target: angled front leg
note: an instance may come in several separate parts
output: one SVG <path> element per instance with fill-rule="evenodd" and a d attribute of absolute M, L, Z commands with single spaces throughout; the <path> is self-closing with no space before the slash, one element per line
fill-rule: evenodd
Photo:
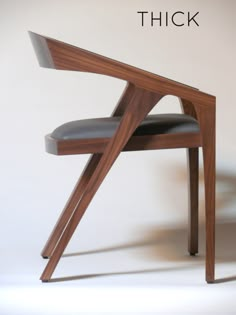
<path fill-rule="evenodd" d="M 93 154 L 89 160 L 72 193 L 66 204 L 64 209 L 59 218 L 55 226 L 44 247 L 41 254 L 43 258 L 48 258 L 51 256 L 54 249 L 64 230 L 70 219 L 73 212 L 74 212 L 75 208 L 86 188 L 89 181 L 101 158 L 102 154 Z M 126 108 L 134 94 L 135 90 L 135 86 L 131 83 L 127 83 L 127 85 L 121 97 L 118 102 L 116 107 L 112 115 L 113 116 L 122 116 Z"/>
<path fill-rule="evenodd" d="M 102 154 L 93 154 L 89 160 L 71 195 L 67 202 L 67 203 L 52 232 L 48 240 L 43 249 L 41 254 L 44 258 L 48 258 L 51 256 L 54 249 L 64 230 L 70 219 L 73 212 L 74 212 L 75 208 L 81 197 L 89 181 L 101 158 Z"/>
<path fill-rule="evenodd" d="M 140 123 L 154 106 L 162 97 L 162 96 L 137 88 L 136 88 L 133 96 L 127 107 L 120 124 L 115 134 L 109 143 L 100 160 L 98 165 L 93 174 L 80 201 L 76 207 L 71 219 L 63 233 L 41 277 L 41 281 L 48 281 L 56 267 L 57 264 L 73 234 L 83 215 L 91 201 L 116 159 L 131 136 Z"/>

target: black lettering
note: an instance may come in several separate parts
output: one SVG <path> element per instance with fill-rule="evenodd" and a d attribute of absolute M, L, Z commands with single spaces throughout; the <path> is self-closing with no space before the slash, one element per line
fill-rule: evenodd
<path fill-rule="evenodd" d="M 199 11 L 194 14 L 189 11 L 188 12 L 178 11 L 174 12 L 171 17 L 168 11 L 164 12 L 159 12 L 155 17 L 155 12 L 151 11 L 137 11 L 138 14 L 141 14 L 141 25 L 142 27 L 146 26 L 149 21 L 145 16 L 147 13 L 147 15 L 151 14 L 151 27 L 153 27 L 155 23 L 155 21 L 157 21 L 156 25 L 168 27 L 171 22 L 174 26 L 178 27 L 182 27 L 188 23 L 188 27 L 195 23 L 195 25 L 199 26 L 199 24 L 197 20 L 197 16 L 199 15 Z M 185 23 L 186 18 L 185 17 L 188 13 L 188 22 L 186 21 Z M 182 17 L 177 17 L 177 15 L 182 15 Z"/>
<path fill-rule="evenodd" d="M 142 26 L 144 26 L 144 14 L 148 13 L 148 11 L 139 11 L 137 12 L 139 15 L 139 12 L 142 16 Z"/>
<path fill-rule="evenodd" d="M 162 25 L 161 21 L 162 23 L 161 17 L 162 19 L 162 13 L 161 11 L 159 17 L 153 17 L 153 12 L 151 12 L 151 25 L 153 28 L 153 21 L 156 20 L 160 21 L 160 26 Z"/>
<path fill-rule="evenodd" d="M 174 18 L 176 14 L 183 14 L 184 16 L 184 12 L 180 11 L 175 12 L 172 16 L 172 22 L 174 25 L 179 27 L 184 26 L 184 23 L 180 24 L 175 23 Z"/>
<path fill-rule="evenodd" d="M 200 13 L 198 12 L 193 16 L 190 18 L 190 12 L 188 12 L 188 26 L 190 26 L 190 22 L 193 21 L 194 21 L 197 26 L 199 26 L 199 25 L 195 19 L 195 17 Z"/>

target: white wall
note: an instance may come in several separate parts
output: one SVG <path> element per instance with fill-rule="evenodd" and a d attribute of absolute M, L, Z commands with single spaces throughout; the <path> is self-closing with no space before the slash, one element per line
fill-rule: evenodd
<path fill-rule="evenodd" d="M 44 136 L 62 123 L 71 120 L 110 115 L 126 83 L 114 79 L 88 74 L 56 71 L 39 68 L 27 32 L 31 30 L 84 48 L 194 86 L 217 97 L 217 168 L 218 176 L 217 197 L 218 203 L 217 216 L 218 220 L 234 220 L 236 216 L 236 165 L 235 124 L 236 107 L 233 92 L 235 88 L 235 0 L 171 0 L 128 0 L 94 0 L 6 1 L 0 0 L 0 29 L 1 47 L 0 51 L 1 121 L 1 178 L 1 251 L 7 255 L 9 250 L 14 249 L 32 248 L 37 256 L 78 177 L 88 156 L 57 157 L 44 153 Z M 140 239 L 147 237 L 149 228 L 156 229 L 164 225 L 171 227 L 187 224 L 187 201 L 185 155 L 185 150 L 163 151 L 123 154 L 118 160 L 90 206 L 80 226 L 78 237 L 74 237 L 73 249 L 93 248 Z M 139 10 L 162 11 L 199 11 L 200 27 L 164 28 L 140 27 Z M 168 97 L 156 108 L 154 112 L 179 111 L 178 102 L 172 97 Z"/>

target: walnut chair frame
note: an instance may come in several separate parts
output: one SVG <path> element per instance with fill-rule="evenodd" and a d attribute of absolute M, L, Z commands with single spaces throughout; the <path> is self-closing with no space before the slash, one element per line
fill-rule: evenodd
<path fill-rule="evenodd" d="M 198 161 L 199 147 L 202 147 L 203 157 L 205 189 L 206 245 L 206 280 L 209 284 L 214 282 L 215 255 L 215 105 L 216 101 L 214 96 L 202 92 L 197 89 L 105 57 L 65 43 L 57 40 L 29 32 L 40 66 L 55 69 L 87 72 L 110 76 L 127 81 L 127 85 L 111 116 L 122 116 L 118 127 L 111 138 L 58 140 L 51 137 L 50 135 L 46 136 L 46 148 L 49 153 L 59 155 L 92 153 L 92 154 L 42 252 L 42 256 L 49 259 L 45 269 L 40 277 L 43 282 L 49 281 L 65 249 L 87 208 L 119 154 L 124 151 L 162 149 L 173 148 L 187 148 L 189 171 L 189 220 L 188 233 L 189 237 L 188 248 L 190 254 L 195 255 L 198 251 Z M 199 133 L 185 133 L 139 136 L 133 136 L 134 131 L 157 103 L 166 95 L 172 95 L 179 98 L 184 113 L 197 119 L 200 129 Z"/>

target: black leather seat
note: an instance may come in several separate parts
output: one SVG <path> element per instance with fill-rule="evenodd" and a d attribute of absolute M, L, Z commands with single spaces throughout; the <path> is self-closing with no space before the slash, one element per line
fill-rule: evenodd
<path fill-rule="evenodd" d="M 121 117 L 108 117 L 104 118 L 100 118 L 79 120 L 66 123 L 60 126 L 53 131 L 51 135 L 52 138 L 61 140 L 78 139 L 103 138 L 111 138 L 119 124 Z M 155 115 L 148 115 L 142 122 L 139 126 L 134 133 L 134 135 L 145 135 L 175 133 L 199 133 L 199 126 L 197 121 L 193 117 L 183 114 L 157 114 Z"/>

